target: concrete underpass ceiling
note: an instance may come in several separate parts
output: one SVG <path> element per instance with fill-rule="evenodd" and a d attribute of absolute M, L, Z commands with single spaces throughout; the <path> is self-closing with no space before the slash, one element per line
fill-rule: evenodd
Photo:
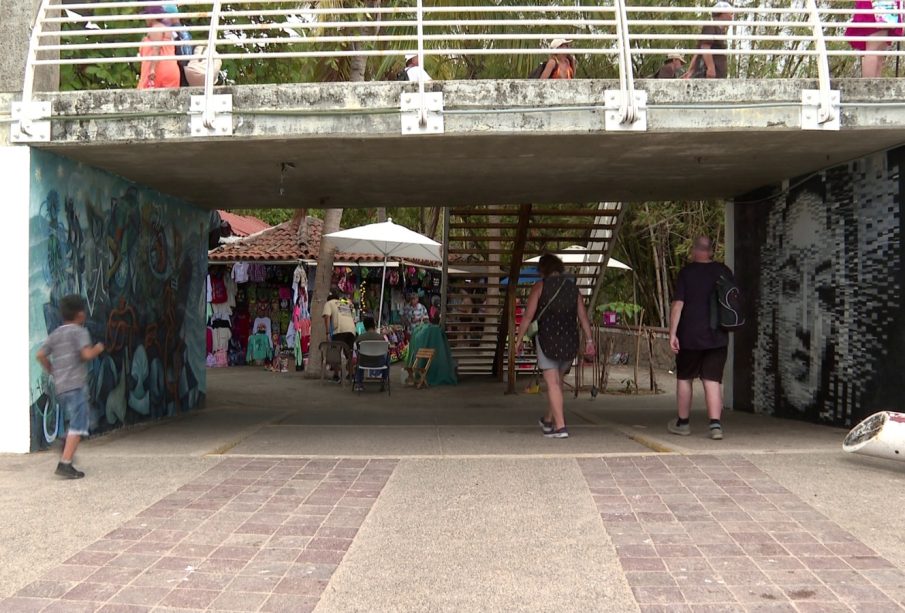
<path fill-rule="evenodd" d="M 268 139 L 231 139 L 177 142 L 50 145 L 44 148 L 208 208 L 347 207 L 586 202 L 725 198 L 905 143 L 905 130 L 875 130 L 855 133 L 786 130 L 766 131 L 528 135 L 483 135 L 412 137 Z M 281 196 L 280 166 L 285 161 L 296 165 L 284 173 Z"/>

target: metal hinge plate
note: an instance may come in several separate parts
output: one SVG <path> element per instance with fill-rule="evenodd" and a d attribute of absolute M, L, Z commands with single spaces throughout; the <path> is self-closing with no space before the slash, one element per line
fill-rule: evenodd
<path fill-rule="evenodd" d="M 821 109 L 821 90 L 802 90 L 801 130 L 815 130 L 838 131 L 841 127 L 841 98 L 839 90 L 829 90 L 829 109 Z"/>
<path fill-rule="evenodd" d="M 195 137 L 228 136 L 233 135 L 232 98 L 231 94 L 222 94 L 210 96 L 211 111 L 209 115 L 211 119 L 210 125 L 205 125 L 205 95 L 192 95 L 190 105 L 191 127 L 191 135 Z"/>
<path fill-rule="evenodd" d="M 604 90 L 606 109 L 605 114 L 605 131 L 647 131 L 647 91 L 634 90 L 635 114 L 634 121 L 624 121 L 622 108 L 625 104 L 626 94 L 625 90 Z"/>
<path fill-rule="evenodd" d="M 401 97 L 401 129 L 403 135 L 426 134 L 440 134 L 444 133 L 443 98 L 443 92 L 427 92 L 423 94 L 425 109 L 425 122 L 421 124 L 421 94 L 417 93 L 403 93 Z"/>
<path fill-rule="evenodd" d="M 52 106 L 50 101 L 31 101 L 29 102 L 13 102 L 11 106 L 11 116 L 13 120 L 10 127 L 10 141 L 14 143 L 51 142 L 51 122 Z"/>

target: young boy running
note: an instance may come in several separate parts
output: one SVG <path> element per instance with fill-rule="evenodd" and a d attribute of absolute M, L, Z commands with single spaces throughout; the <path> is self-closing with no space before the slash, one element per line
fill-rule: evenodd
<path fill-rule="evenodd" d="M 61 477 L 75 479 L 84 477 L 84 473 L 74 468 L 71 461 L 82 436 L 88 436 L 89 420 L 89 408 L 87 398 L 87 372 L 86 363 L 100 355 L 105 350 L 101 342 L 92 346 L 88 331 L 83 327 L 86 320 L 85 304 L 79 295 L 67 295 L 60 300 L 60 311 L 64 323 L 52 332 L 37 353 L 37 359 L 47 373 L 53 375 L 57 401 L 70 422 L 61 460 L 54 472 Z"/>

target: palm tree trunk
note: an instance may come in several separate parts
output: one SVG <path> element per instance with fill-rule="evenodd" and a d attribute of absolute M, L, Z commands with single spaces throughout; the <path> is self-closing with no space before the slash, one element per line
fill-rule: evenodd
<path fill-rule="evenodd" d="M 316 274 L 314 295 L 311 304 L 311 337 L 309 353 L 310 357 L 306 376 L 310 378 L 317 378 L 321 376 L 319 345 L 327 339 L 326 331 L 322 315 L 327 296 L 330 290 L 332 279 L 335 249 L 332 244 L 322 238 L 321 241 Z M 342 215 L 342 209 L 334 208 L 329 208 L 324 210 L 323 235 L 338 231 L 340 226 Z"/>

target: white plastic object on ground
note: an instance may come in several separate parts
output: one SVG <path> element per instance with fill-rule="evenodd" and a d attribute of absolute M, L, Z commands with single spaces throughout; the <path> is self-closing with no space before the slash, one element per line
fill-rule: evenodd
<path fill-rule="evenodd" d="M 881 458 L 905 461 L 905 413 L 882 411 L 871 416 L 861 422 L 853 428 L 843 441 L 843 451 L 861 454 Z"/>

